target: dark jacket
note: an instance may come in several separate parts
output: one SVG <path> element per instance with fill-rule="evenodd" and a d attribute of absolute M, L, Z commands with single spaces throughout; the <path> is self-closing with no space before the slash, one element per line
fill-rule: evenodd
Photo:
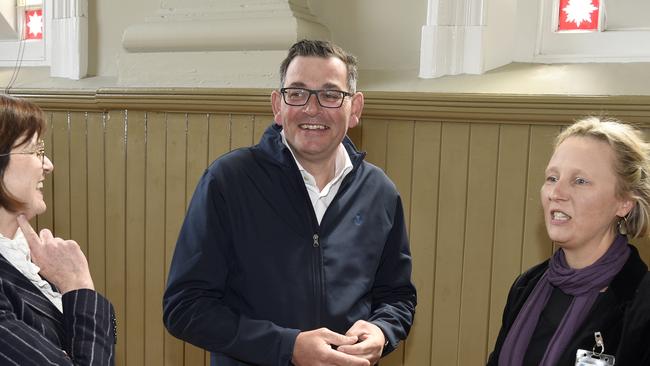
<path fill-rule="evenodd" d="M 112 305 L 95 291 L 85 289 L 68 292 L 62 296 L 63 314 L 46 298 L 35 285 L 0 254 L 0 365 L 32 365 L 36 366 L 49 365 L 114 365 L 115 329 L 115 319 Z"/>
<path fill-rule="evenodd" d="M 595 346 L 594 332 L 601 331 L 605 346 L 605 353 L 616 356 L 616 366 L 633 366 L 650 365 L 650 277 L 647 266 L 641 259 L 636 248 L 631 246 L 631 254 L 621 270 L 614 278 L 606 291 L 598 298 L 584 321 L 558 361 L 557 366 L 575 366 L 576 351 L 580 349 L 591 350 Z M 548 266 L 548 260 L 529 270 L 517 278 L 510 291 L 504 311 L 501 327 L 494 350 L 488 361 L 488 366 L 497 365 L 500 351 L 508 332 L 521 308 Z"/>
<path fill-rule="evenodd" d="M 413 319 L 417 295 L 411 281 L 411 263 L 401 201 L 395 187 L 381 170 L 362 160 L 364 155 L 358 152 L 346 137 L 344 144 L 353 164 L 353 170 L 347 175 L 319 225 L 301 175 L 290 152 L 282 142 L 279 126 L 272 124 L 256 146 L 236 150 L 217 159 L 205 172 L 197 186 L 180 233 L 170 269 L 168 283 L 164 296 L 164 322 L 172 335 L 212 352 L 212 365 L 290 365 L 295 338 L 300 331 L 325 327 L 344 334 L 357 319 L 369 320 L 381 328 L 388 342 L 384 353 L 390 352 L 406 337 Z"/>

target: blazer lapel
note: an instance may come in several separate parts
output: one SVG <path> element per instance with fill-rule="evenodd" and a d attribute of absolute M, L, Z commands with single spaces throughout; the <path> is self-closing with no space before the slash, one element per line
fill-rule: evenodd
<path fill-rule="evenodd" d="M 62 317 L 61 313 L 48 298 L 46 298 L 40 290 L 26 277 L 11 264 L 5 257 L 0 254 L 0 276 L 6 281 L 15 285 L 15 289 L 20 295 L 21 299 L 35 311 L 45 316 L 62 325 Z"/>

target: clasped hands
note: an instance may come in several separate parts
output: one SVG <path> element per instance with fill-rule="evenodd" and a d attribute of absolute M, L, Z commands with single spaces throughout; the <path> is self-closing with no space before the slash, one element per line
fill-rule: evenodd
<path fill-rule="evenodd" d="M 385 342 L 385 338 L 380 328 L 370 322 L 359 320 L 343 335 L 324 328 L 298 333 L 294 347 L 292 362 L 295 366 L 368 366 L 376 364 L 381 356 Z"/>

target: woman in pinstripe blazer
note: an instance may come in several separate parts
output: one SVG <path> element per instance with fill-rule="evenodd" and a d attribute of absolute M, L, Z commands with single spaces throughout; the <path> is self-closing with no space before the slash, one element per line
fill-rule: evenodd
<path fill-rule="evenodd" d="M 47 228 L 36 234 L 27 220 L 47 209 L 42 194 L 43 180 L 53 169 L 52 162 L 45 156 L 43 143 L 40 139 L 45 129 L 44 114 L 38 107 L 26 101 L 0 95 L 0 365 L 114 365 L 115 319 L 112 304 L 95 291 L 86 259 L 76 242 L 54 237 Z"/>

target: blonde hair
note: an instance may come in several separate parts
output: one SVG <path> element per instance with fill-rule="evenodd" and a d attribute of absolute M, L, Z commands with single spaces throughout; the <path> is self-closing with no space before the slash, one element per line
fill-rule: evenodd
<path fill-rule="evenodd" d="M 615 118 L 590 116 L 578 120 L 559 134 L 556 139 L 555 149 L 567 138 L 576 136 L 581 137 L 590 137 L 606 143 L 612 148 L 615 157 L 614 169 L 618 178 L 616 192 L 619 197 L 629 198 L 634 201 L 634 206 L 625 218 L 628 236 L 632 238 L 649 236 L 650 206 L 650 147 L 639 130 Z"/>

